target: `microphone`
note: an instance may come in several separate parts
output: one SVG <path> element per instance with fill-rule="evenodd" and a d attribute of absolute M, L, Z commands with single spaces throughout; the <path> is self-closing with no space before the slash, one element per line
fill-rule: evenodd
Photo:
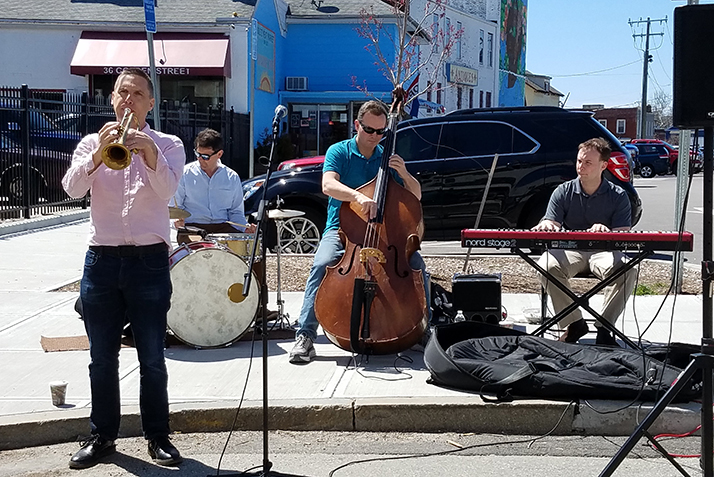
<path fill-rule="evenodd" d="M 273 123 L 274 127 L 278 125 L 281 119 L 287 116 L 288 109 L 283 105 L 281 104 L 276 107 L 275 112 Z"/>

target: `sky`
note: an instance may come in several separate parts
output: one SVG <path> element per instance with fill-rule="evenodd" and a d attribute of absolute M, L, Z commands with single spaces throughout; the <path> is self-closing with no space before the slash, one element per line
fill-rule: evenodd
<path fill-rule="evenodd" d="M 567 108 L 578 108 L 585 104 L 603 104 L 607 107 L 621 107 L 636 106 L 641 101 L 642 89 L 644 37 L 633 38 L 633 34 L 645 34 L 647 24 L 631 25 L 627 21 L 668 19 L 666 22 L 651 22 L 650 33 L 664 33 L 660 36 L 650 36 L 650 54 L 654 57 L 649 65 L 648 100 L 659 90 L 672 97 L 672 64 L 674 32 L 674 9 L 688 2 L 673 0 L 528 0 L 526 62 L 526 69 L 532 73 L 552 76 L 551 86 L 565 95 L 561 99 Z M 714 0 L 701 0 L 699 4 L 714 3 Z"/>

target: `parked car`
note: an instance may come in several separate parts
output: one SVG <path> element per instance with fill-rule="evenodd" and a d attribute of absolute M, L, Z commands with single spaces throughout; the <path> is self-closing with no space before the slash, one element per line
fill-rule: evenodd
<path fill-rule="evenodd" d="M 29 110 L 30 148 L 43 148 L 70 153 L 74 151 L 82 136 L 78 132 L 60 129 L 44 112 L 36 110 Z M 17 143 L 21 143 L 22 111 L 15 109 L 11 109 L 11 105 L 0 101 L 0 131 Z"/>
<path fill-rule="evenodd" d="M 635 145 L 640 144 L 655 144 L 663 146 L 667 150 L 669 165 L 669 172 L 674 174 L 677 170 L 677 163 L 679 154 L 677 146 L 673 146 L 668 142 L 656 139 L 634 139 L 630 142 Z M 697 157 L 697 155 L 690 152 L 690 167 L 692 167 L 695 173 L 701 171 L 701 164 L 697 164 L 700 162 Z"/>
<path fill-rule="evenodd" d="M 635 171 L 638 162 L 639 150 L 635 145 L 627 143 L 622 145 L 629 154 L 631 159 L 629 162 L 631 171 Z"/>
<path fill-rule="evenodd" d="M 62 187 L 61 180 L 71 164 L 71 154 L 42 149 L 32 149 L 29 154 L 29 165 L 28 190 L 31 204 L 36 204 L 42 201 L 53 202 L 64 200 L 67 196 Z M 6 133 L 0 133 L 0 195 L 12 205 L 21 205 L 24 193 L 22 147 Z"/>
<path fill-rule="evenodd" d="M 318 164 L 322 164 L 324 161 L 324 155 L 320 156 L 316 156 L 303 158 L 293 159 L 281 162 L 278 166 L 276 170 L 281 170 L 295 168 L 300 168 Z"/>
<path fill-rule="evenodd" d="M 97 133 L 107 122 L 117 121 L 115 114 L 113 112 L 104 114 L 93 113 L 87 116 L 76 113 L 69 113 L 61 116 L 54 121 L 59 129 L 79 134 L 81 136 L 85 134 Z"/>
<path fill-rule="evenodd" d="M 651 142 L 639 142 L 635 144 L 639 151 L 638 165 L 634 173 L 639 173 L 642 178 L 650 178 L 660 174 L 667 174 L 670 170 L 670 157 L 669 150 L 662 144 Z"/>
<path fill-rule="evenodd" d="M 691 145 L 690 150 L 690 169 L 693 173 L 697 173 L 703 170 L 704 157 L 703 156 L 703 147 L 697 148 Z M 674 174 L 678 170 L 676 169 L 676 164 L 673 170 Z"/>
<path fill-rule="evenodd" d="M 396 152 L 404 158 L 408 169 L 420 182 L 422 189 L 422 203 L 425 225 L 425 240 L 458 240 L 462 229 L 474 227 L 494 155 L 498 152 L 499 158 L 487 196 L 479 228 L 528 228 L 536 224 L 543 216 L 552 191 L 563 182 L 576 177 L 575 163 L 578 145 L 592 137 L 603 137 L 610 142 L 613 152 L 604 176 L 627 191 L 632 204 L 633 224 L 641 217 L 641 202 L 631 182 L 631 173 L 627 154 L 620 142 L 587 112 L 566 110 L 553 107 L 526 107 L 460 110 L 441 116 L 403 121 L 397 128 Z M 285 251 L 300 252 L 314 252 L 326 221 L 326 197 L 321 191 L 321 165 L 277 171 L 272 177 L 267 196 L 273 205 L 280 198 L 283 208 L 300 210 L 305 213 L 286 228 L 280 240 L 289 244 Z M 244 182 L 245 211 L 252 212 L 257 210 L 265 177 L 260 176 Z M 275 245 L 275 236 L 267 237 L 269 246 Z"/>

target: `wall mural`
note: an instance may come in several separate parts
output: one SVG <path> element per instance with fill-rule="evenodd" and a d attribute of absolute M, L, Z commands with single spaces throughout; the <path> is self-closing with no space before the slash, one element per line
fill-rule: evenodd
<path fill-rule="evenodd" d="M 525 88 L 526 32 L 527 0 L 501 0 L 501 17 L 499 92 L 499 106 L 506 107 L 521 106 L 525 105 Z"/>

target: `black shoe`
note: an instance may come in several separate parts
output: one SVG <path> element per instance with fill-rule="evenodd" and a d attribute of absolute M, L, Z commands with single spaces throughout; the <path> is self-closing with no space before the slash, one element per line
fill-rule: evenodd
<path fill-rule="evenodd" d="M 157 464 L 167 466 L 175 465 L 181 463 L 183 460 L 177 448 L 173 445 L 168 437 L 161 437 L 159 438 L 149 440 L 148 445 L 148 452 L 151 457 Z"/>
<path fill-rule="evenodd" d="M 69 467 L 73 469 L 82 469 L 91 467 L 97 464 L 102 458 L 115 452 L 116 448 L 115 444 L 113 440 L 107 440 L 98 435 L 94 435 L 81 442 L 82 447 L 78 452 L 73 455 L 69 463 Z"/>
<path fill-rule="evenodd" d="M 581 318 L 567 326 L 566 330 L 559 339 L 559 341 L 569 343 L 575 343 L 589 332 L 588 326 L 584 319 Z"/>
<path fill-rule="evenodd" d="M 604 345 L 609 346 L 620 347 L 619 346 L 610 331 L 601 327 L 597 329 L 597 334 L 595 344 L 598 345 Z"/>

